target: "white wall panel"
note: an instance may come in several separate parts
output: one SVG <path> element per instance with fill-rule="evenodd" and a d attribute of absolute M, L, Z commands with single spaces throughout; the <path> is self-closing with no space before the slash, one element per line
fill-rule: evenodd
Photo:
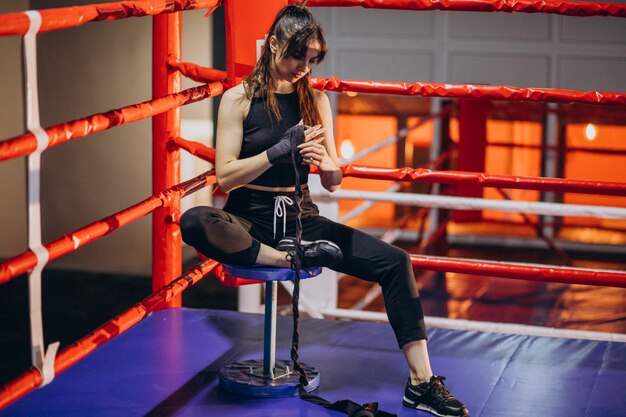
<path fill-rule="evenodd" d="M 526 41 L 535 42 L 549 40 L 551 32 L 551 16 L 547 15 L 516 13 L 518 14 L 498 13 L 472 13 L 452 12 L 450 15 L 450 37 L 453 39 L 497 39 L 501 40 L 505 39 L 514 42 L 521 42 Z"/>
<path fill-rule="evenodd" d="M 401 37 L 422 38 L 433 38 L 434 16 L 433 12 L 412 12 L 392 10 L 379 10 L 356 8 L 345 8 L 336 11 L 334 33 L 341 35 L 348 36 L 389 37 L 397 38 Z"/>
<path fill-rule="evenodd" d="M 626 92 L 626 58 L 621 59 L 611 58 L 598 58 L 590 59 L 578 57 L 561 57 L 559 63 L 558 69 L 559 75 L 559 83 L 558 87 L 568 89 L 594 90 L 605 91 L 613 91 Z"/>
<path fill-rule="evenodd" d="M 625 46 L 623 52 L 626 56 L 626 23 L 623 18 L 615 17 L 593 17 L 579 18 L 567 16 L 561 16 L 561 22 L 560 39 L 569 42 L 579 42 L 592 43 L 590 42 L 621 44 Z"/>
<path fill-rule="evenodd" d="M 461 53 L 451 55 L 451 83 L 478 83 L 498 85 L 510 85 L 522 87 L 540 87 L 549 85 L 549 58 L 545 56 L 533 55 L 535 56 L 507 54 L 497 55 L 480 54 L 468 55 Z"/>
<path fill-rule="evenodd" d="M 26 179 L 25 158 L 18 158 L 8 161 L 0 162 L 0 210 L 2 216 L 0 220 L 0 259 L 14 256 L 27 249 L 27 230 Z M 0 38 L 0 66 L 1 70 L 0 85 L 0 141 L 7 139 L 25 132 L 25 122 L 22 67 L 22 36 L 6 36 Z M 28 9 L 28 0 L 0 1 L 0 13 L 9 13 Z"/>
<path fill-rule="evenodd" d="M 417 80 L 423 81 L 431 79 L 432 57 L 430 53 L 411 51 L 354 50 L 348 51 L 342 51 L 337 52 L 337 74 L 340 78 L 349 79 L 361 79 L 395 81 L 405 81 L 409 82 Z"/>

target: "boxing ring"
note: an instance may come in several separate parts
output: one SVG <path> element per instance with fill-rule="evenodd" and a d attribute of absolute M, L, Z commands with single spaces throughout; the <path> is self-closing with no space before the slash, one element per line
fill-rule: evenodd
<path fill-rule="evenodd" d="M 28 273 L 31 326 L 32 368 L 0 389 L 0 416 L 130 416 L 201 415 L 334 416 L 341 415 L 294 398 L 257 399 L 234 396 L 218 390 L 217 373 L 224 364 L 258 356 L 261 346 L 263 318 L 255 313 L 181 309 L 181 293 L 212 272 L 224 280 L 220 264 L 206 259 L 184 273 L 181 267 L 181 243 L 178 224 L 181 198 L 216 182 L 213 170 L 181 183 L 178 163 L 181 149 L 212 163 L 215 149 L 181 138 L 179 106 L 217 96 L 242 79 L 252 67 L 265 29 L 280 7 L 297 1 L 267 0 L 259 10 L 242 0 L 145 0 L 0 15 L 0 35 L 24 36 L 28 133 L 0 141 L 0 161 L 28 157 L 29 250 L 0 263 L 0 285 Z M 467 404 L 472 416 L 535 415 L 548 416 L 618 416 L 626 414 L 626 339 L 625 335 L 472 322 L 426 317 L 430 330 L 429 349 L 434 372 L 447 376 L 450 389 Z M 38 32 L 62 29 L 92 22 L 153 15 L 153 99 L 45 128 L 40 125 L 37 85 L 36 38 Z M 145 118 L 153 118 L 153 195 L 130 207 L 45 243 L 41 239 L 39 192 L 40 158 L 45 149 L 98 132 Z M 44 344 L 41 314 L 41 270 L 50 262 L 151 213 L 153 221 L 153 293 L 70 346 L 58 352 L 58 343 Z M 389 325 L 384 323 L 307 319 L 301 322 L 301 357 L 322 371 L 321 394 L 332 399 L 378 400 L 384 410 L 403 416 L 423 415 L 400 405 L 406 370 Z M 311 82 L 319 90 L 555 103 L 580 103 L 624 109 L 626 93 L 499 86 L 385 82 L 317 78 Z M 411 183 L 415 182 L 626 196 L 626 183 L 496 175 L 466 171 L 436 170 L 451 153 L 440 153 L 424 168 L 380 168 L 343 164 L 344 177 Z M 586 216 L 626 220 L 626 208 L 482 199 L 447 195 L 398 193 L 399 184 L 383 193 L 344 190 L 317 196 L 318 200 L 351 199 L 368 200 L 352 217 L 379 200 L 422 207 L 417 215 L 421 220 L 440 210 L 503 210 L 551 216 Z M 625 271 L 512 263 L 425 255 L 419 252 L 410 256 L 417 269 L 466 273 L 527 280 L 626 288 Z M 309 0 L 308 7 L 348 7 L 495 12 L 555 13 L 573 16 L 626 16 L 626 4 L 555 1 L 473 1 L 453 2 L 393 0 Z M 227 72 L 181 61 L 181 13 L 185 10 L 206 9 L 208 14 L 224 6 L 227 26 Z M 347 309 L 310 307 L 311 317 L 386 320 L 383 314 Z M 431 220 L 421 248 L 425 249 L 445 236 L 446 223 Z M 278 356 L 289 357 L 286 333 L 278 335 Z M 182 74 L 203 85 L 179 91 Z M 287 318 L 279 318 L 279 326 L 288 328 Z M 392 242 L 396 235 L 392 232 L 384 239 Z"/>

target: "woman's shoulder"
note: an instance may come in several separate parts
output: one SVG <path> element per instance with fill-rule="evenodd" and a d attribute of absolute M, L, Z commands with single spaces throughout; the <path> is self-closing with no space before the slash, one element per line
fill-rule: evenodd
<path fill-rule="evenodd" d="M 245 88 L 243 83 L 241 83 L 229 89 L 224 92 L 223 97 L 230 100 L 243 100 L 247 99 L 246 97 L 246 93 Z"/>
<path fill-rule="evenodd" d="M 318 105 L 330 105 L 330 101 L 328 96 L 325 92 L 317 90 L 313 90 L 314 92 L 314 97 L 317 104 Z"/>
<path fill-rule="evenodd" d="M 227 106 L 228 109 L 235 110 L 239 110 L 241 114 L 245 115 L 250 105 L 250 100 L 247 96 L 243 82 L 231 88 L 224 92 L 220 105 L 220 106 Z"/>

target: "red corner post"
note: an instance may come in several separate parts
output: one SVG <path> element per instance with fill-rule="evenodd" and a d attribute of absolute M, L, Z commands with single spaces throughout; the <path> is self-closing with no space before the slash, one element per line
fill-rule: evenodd
<path fill-rule="evenodd" d="M 229 88 L 237 84 L 250 74 L 256 62 L 267 33 L 278 11 L 288 4 L 288 0 L 265 0 L 261 1 L 239 0 L 229 0 L 224 2 L 226 46 L 227 84 Z"/>
<path fill-rule="evenodd" d="M 166 285 L 182 273 L 182 243 L 179 226 L 174 220 L 178 218 L 180 213 L 180 202 L 173 202 L 169 207 L 156 209 L 152 216 L 152 261 L 153 291 Z M 153 19 L 153 81 L 152 85 L 153 99 L 181 91 L 181 76 L 177 70 L 169 69 L 166 63 L 168 59 L 181 61 L 181 12 L 157 15 Z M 167 146 L 169 139 L 180 136 L 180 107 L 152 118 L 153 142 L 152 164 L 153 186 L 153 194 L 158 193 L 180 182 L 180 166 L 179 151 Z M 161 308 L 181 307 L 181 299 L 179 295 L 162 304 Z"/>
<path fill-rule="evenodd" d="M 487 121 L 489 110 L 491 105 L 490 101 L 465 99 L 459 101 L 459 132 L 460 136 L 457 151 L 458 149 L 457 167 L 459 171 L 485 172 L 487 129 Z M 456 185 L 456 192 L 457 196 L 466 197 L 483 198 L 483 190 L 480 185 Z M 455 210 L 453 216 L 454 220 L 458 222 L 470 222 L 482 220 L 482 212 L 478 210 L 463 211 Z"/>

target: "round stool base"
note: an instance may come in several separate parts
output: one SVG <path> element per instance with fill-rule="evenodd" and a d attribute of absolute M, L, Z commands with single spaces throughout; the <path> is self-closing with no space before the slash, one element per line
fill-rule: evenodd
<path fill-rule="evenodd" d="M 230 364 L 223 367 L 219 373 L 219 384 L 222 389 L 230 393 L 255 397 L 280 397 L 297 396 L 299 389 L 299 375 L 295 370 L 291 361 L 283 361 L 277 360 L 275 366 L 275 375 L 273 379 L 263 375 L 263 360 L 248 360 Z M 307 392 L 312 391 L 319 387 L 320 381 L 320 373 L 314 368 L 302 363 L 307 375 L 309 383 L 305 388 Z"/>

